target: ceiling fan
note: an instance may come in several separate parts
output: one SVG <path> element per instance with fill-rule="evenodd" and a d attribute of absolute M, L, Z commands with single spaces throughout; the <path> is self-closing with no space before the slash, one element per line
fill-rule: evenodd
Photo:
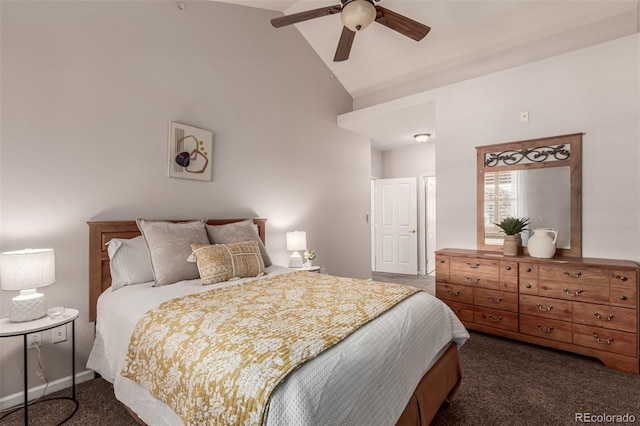
<path fill-rule="evenodd" d="M 344 26 L 334 58 L 334 62 L 344 61 L 348 59 L 356 32 L 364 30 L 373 22 L 377 22 L 414 40 L 419 41 L 429 33 L 430 27 L 385 8 L 374 4 L 374 0 L 341 0 L 341 5 L 330 6 L 306 11 L 272 19 L 271 23 L 276 29 L 285 26 L 324 16 L 340 13 L 342 22 Z"/>

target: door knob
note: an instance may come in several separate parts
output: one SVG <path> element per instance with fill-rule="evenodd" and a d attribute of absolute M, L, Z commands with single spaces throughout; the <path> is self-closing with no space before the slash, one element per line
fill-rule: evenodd
<path fill-rule="evenodd" d="M 413 229 L 408 232 L 412 233 L 416 233 L 416 231 L 417 230 Z"/>

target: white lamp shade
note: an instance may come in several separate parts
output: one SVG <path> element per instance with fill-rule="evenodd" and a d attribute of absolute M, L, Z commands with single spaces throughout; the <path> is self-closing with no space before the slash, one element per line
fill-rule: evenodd
<path fill-rule="evenodd" d="M 26 249 L 22 250 L 0 253 L 0 287 L 4 290 L 20 290 L 33 289 L 50 285 L 55 283 L 55 257 L 53 249 Z"/>
<path fill-rule="evenodd" d="M 306 232 L 298 231 L 292 232 L 286 232 L 286 242 L 287 250 L 290 251 L 306 250 Z"/>
<path fill-rule="evenodd" d="M 341 19 L 344 26 L 355 32 L 360 31 L 365 29 L 375 20 L 377 12 L 375 7 L 370 0 L 353 0 L 348 3 L 342 8 Z"/>

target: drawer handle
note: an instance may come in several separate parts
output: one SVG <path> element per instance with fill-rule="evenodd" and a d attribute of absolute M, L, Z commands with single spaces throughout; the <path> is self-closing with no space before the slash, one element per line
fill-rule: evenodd
<path fill-rule="evenodd" d="M 456 291 L 455 293 L 450 289 L 448 289 L 448 293 L 451 295 L 455 296 L 459 296 L 460 295 L 460 291 Z"/>
<path fill-rule="evenodd" d="M 627 300 L 627 296 L 623 295 L 619 297 L 621 298 L 619 299 L 623 300 Z"/>
<path fill-rule="evenodd" d="M 563 291 L 569 296 L 575 297 L 579 296 L 582 292 L 582 290 L 576 290 L 572 295 L 572 292 L 568 289 L 566 288 L 565 287 Z"/>
<path fill-rule="evenodd" d="M 595 315 L 594 316 L 601 320 L 606 321 L 610 321 L 612 320 L 614 316 L 610 314 L 605 318 L 604 318 L 597 312 L 593 314 Z"/>
<path fill-rule="evenodd" d="M 472 277 L 467 277 L 468 282 L 470 283 L 475 282 L 475 283 L 479 283 L 480 279 L 481 278 L 477 278 L 473 279 Z"/>
<path fill-rule="evenodd" d="M 540 304 L 538 302 L 537 306 L 540 311 L 550 311 L 554 308 L 552 307 L 554 306 L 550 305 L 545 308 Z"/>
<path fill-rule="evenodd" d="M 511 266 L 506 266 L 506 270 L 509 271 L 512 269 Z"/>
<path fill-rule="evenodd" d="M 524 270 L 527 272 L 531 272 L 532 271 L 530 267 L 528 267 Z"/>
<path fill-rule="evenodd" d="M 623 276 L 620 277 L 620 280 L 624 282 L 628 281 L 628 277 L 623 275 Z"/>
<path fill-rule="evenodd" d="M 597 343 L 602 344 L 611 345 L 614 339 L 613 338 L 609 338 L 604 341 L 596 334 L 593 335 L 595 336 L 593 336 Z"/>
<path fill-rule="evenodd" d="M 499 318 L 494 317 L 493 315 L 489 314 L 489 319 L 494 322 L 498 322 L 502 321 L 502 317 L 500 316 L 497 317 Z"/>
<path fill-rule="evenodd" d="M 441 264 L 445 263 L 445 260 L 442 260 L 441 258 L 440 262 Z"/>
<path fill-rule="evenodd" d="M 503 318 L 500 316 L 496 317 L 498 318 L 493 317 L 490 313 L 489 318 L 492 322 L 499 323 Z"/>
<path fill-rule="evenodd" d="M 573 273 L 565 270 L 564 272 L 563 270 L 564 275 L 565 275 L 568 277 L 577 279 L 580 278 L 581 274 L 581 272 L 575 272 Z"/>
<path fill-rule="evenodd" d="M 488 297 L 489 301 L 490 301 L 494 303 L 499 304 L 502 300 L 502 298 L 498 298 L 494 300 L 493 297 L 490 296 Z"/>
<path fill-rule="evenodd" d="M 466 262 L 466 263 L 469 267 L 473 269 L 477 269 L 480 265 L 479 263 L 475 263 L 475 265 L 473 265 L 469 262 Z"/>
<path fill-rule="evenodd" d="M 526 288 L 531 288 L 532 287 L 531 284 L 526 284 Z"/>
<path fill-rule="evenodd" d="M 545 330 L 542 325 L 538 324 L 537 323 L 537 328 L 541 331 L 545 333 L 551 333 L 553 329 L 553 327 L 547 327 Z"/>

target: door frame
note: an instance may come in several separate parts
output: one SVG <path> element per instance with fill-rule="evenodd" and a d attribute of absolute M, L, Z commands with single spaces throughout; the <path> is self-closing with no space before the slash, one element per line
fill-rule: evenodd
<path fill-rule="evenodd" d="M 427 237 L 426 194 L 427 189 L 426 182 L 426 178 L 435 177 L 435 175 L 419 175 L 418 180 L 418 216 L 417 237 L 418 275 L 427 275 L 427 250 L 436 249 L 435 247 L 431 248 L 427 247 Z M 370 227 L 371 247 L 371 251 L 370 255 L 371 263 L 370 267 L 371 271 L 375 271 L 376 242 L 375 233 L 375 181 L 379 178 L 372 178 L 370 181 L 370 212 L 368 219 Z"/>
<path fill-rule="evenodd" d="M 425 275 L 427 270 L 426 268 L 427 262 L 426 253 L 427 255 L 426 238 L 426 192 L 427 188 L 425 184 L 425 175 L 419 175 L 418 182 L 419 187 L 418 192 L 418 247 L 418 275 Z"/>
<path fill-rule="evenodd" d="M 428 247 L 427 232 L 428 228 L 427 205 L 427 179 L 432 178 L 435 180 L 436 176 L 431 174 L 427 175 L 420 175 L 419 178 L 420 182 L 419 199 L 419 214 L 418 221 L 420 230 L 419 239 L 419 250 L 423 250 L 419 257 L 419 267 L 420 275 L 428 275 L 428 251 L 436 251 L 436 247 Z M 435 270 L 435 265 L 433 265 L 433 269 Z M 435 199 L 435 193 L 434 195 L 434 201 Z"/>

